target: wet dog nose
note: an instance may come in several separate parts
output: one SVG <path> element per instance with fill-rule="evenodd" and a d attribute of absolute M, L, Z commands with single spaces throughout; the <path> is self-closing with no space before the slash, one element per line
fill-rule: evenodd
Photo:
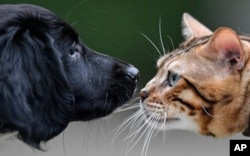
<path fill-rule="evenodd" d="M 134 81 L 137 82 L 139 78 L 139 71 L 136 67 L 132 66 L 131 66 L 127 68 L 127 73 L 126 73 L 129 78 Z"/>

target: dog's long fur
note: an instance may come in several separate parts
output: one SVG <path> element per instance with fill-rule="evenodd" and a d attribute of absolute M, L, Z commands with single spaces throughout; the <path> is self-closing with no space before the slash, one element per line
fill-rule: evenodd
<path fill-rule="evenodd" d="M 86 47 L 79 38 L 78 34 L 66 23 L 50 11 L 40 7 L 32 5 L 23 5 L 0 5 L 0 133 L 17 131 L 19 139 L 36 148 L 40 149 L 40 144 L 47 141 L 57 135 L 64 130 L 70 121 L 82 120 L 84 121 L 108 115 L 115 109 L 130 99 L 134 92 L 138 76 L 138 71 L 135 67 L 105 55 L 100 54 Z"/>

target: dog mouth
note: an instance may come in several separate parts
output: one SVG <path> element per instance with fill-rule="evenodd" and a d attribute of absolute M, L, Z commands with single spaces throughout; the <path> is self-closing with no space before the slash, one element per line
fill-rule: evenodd
<path fill-rule="evenodd" d="M 133 66 L 129 65 L 125 67 L 119 67 L 119 69 L 113 70 L 113 73 L 107 77 L 103 76 L 102 83 L 98 82 L 96 86 L 91 84 L 88 85 L 92 90 L 91 92 L 86 94 L 82 94 L 82 92 L 85 92 L 84 87 L 80 95 L 76 97 L 76 103 L 73 114 L 72 120 L 90 120 L 98 118 L 107 116 L 112 113 L 114 110 L 123 105 L 132 98 L 136 90 L 139 77 L 139 70 Z M 83 102 L 80 101 L 85 101 Z"/>
<path fill-rule="evenodd" d="M 108 92 L 114 101 L 116 101 L 121 105 L 123 104 L 132 98 L 136 90 L 139 78 L 139 70 L 135 67 L 131 65 L 130 64 L 127 68 L 123 69 L 123 73 L 121 78 L 117 78 L 120 79 L 110 86 L 110 88 Z"/>
<path fill-rule="evenodd" d="M 119 107 L 126 103 L 128 101 L 134 96 L 137 86 L 137 84 L 135 83 L 133 84 L 129 84 L 131 85 L 124 86 L 120 84 L 116 84 L 112 85 L 110 90 L 107 93 L 107 99 L 111 100 L 114 106 L 115 107 Z"/>

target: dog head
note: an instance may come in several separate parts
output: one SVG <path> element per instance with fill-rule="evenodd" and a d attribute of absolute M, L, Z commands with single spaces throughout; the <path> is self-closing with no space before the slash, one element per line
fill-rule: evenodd
<path fill-rule="evenodd" d="M 109 56 L 98 53 L 85 46 L 74 29 L 51 12 L 43 8 L 32 5 L 0 5 L 0 100 L 0 132 L 5 132 L 18 131 L 18 137 L 29 145 L 39 149 L 41 142 L 45 142 L 63 131 L 70 121 L 80 120 L 85 121 L 105 116 L 111 113 L 117 108 L 129 100 L 133 95 L 138 79 L 138 70 L 133 66 Z"/>

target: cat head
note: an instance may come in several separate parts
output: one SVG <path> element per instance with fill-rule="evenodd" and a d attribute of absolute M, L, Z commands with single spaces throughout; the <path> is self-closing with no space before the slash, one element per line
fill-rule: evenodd
<path fill-rule="evenodd" d="M 157 73 L 146 85 L 141 91 L 142 106 L 141 108 L 144 112 L 146 118 L 153 122 L 147 122 L 157 127 L 163 129 L 182 129 L 195 131 L 203 135 L 209 135 L 217 137 L 229 136 L 241 132 L 245 135 L 250 135 L 249 129 L 250 105 L 250 38 L 244 36 L 240 36 L 232 29 L 225 27 L 219 28 L 213 32 L 205 26 L 188 14 L 184 12 L 183 19 L 183 34 L 186 40 L 180 47 L 160 58 L 157 63 Z"/>

